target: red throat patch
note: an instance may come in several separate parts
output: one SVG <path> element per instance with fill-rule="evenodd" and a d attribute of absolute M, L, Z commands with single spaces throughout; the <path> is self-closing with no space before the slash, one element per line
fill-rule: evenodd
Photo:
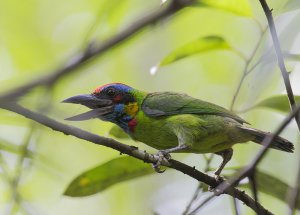
<path fill-rule="evenodd" d="M 136 125 L 138 124 L 136 119 L 134 118 L 128 122 L 128 126 L 130 131 L 133 132 L 134 132 Z"/>

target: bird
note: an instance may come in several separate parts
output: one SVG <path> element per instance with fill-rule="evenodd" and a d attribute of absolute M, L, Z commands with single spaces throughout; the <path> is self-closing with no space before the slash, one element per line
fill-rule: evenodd
<path fill-rule="evenodd" d="M 157 154 L 159 158 L 156 164 L 152 164 L 155 171 L 162 173 L 160 166 L 163 159 L 171 159 L 170 153 L 193 153 L 198 154 L 213 153 L 222 157 L 222 162 L 214 173 L 215 178 L 220 178 L 220 175 L 226 164 L 231 160 L 233 153 L 233 145 L 250 141 L 261 144 L 264 139 L 271 132 L 266 132 L 250 127 L 250 124 L 234 113 L 218 105 L 192 97 L 186 94 L 173 92 L 157 92 L 149 93 L 135 89 L 125 84 L 119 83 L 109 83 L 96 88 L 92 93 L 73 96 L 62 101 L 62 102 L 67 103 L 79 104 L 87 107 L 92 110 L 86 112 L 66 119 L 72 121 L 79 121 L 92 119 L 96 118 L 101 120 L 110 122 L 115 124 L 125 131 L 133 140 L 141 142 L 158 150 Z M 294 149 L 293 143 L 279 136 L 276 136 L 270 147 L 278 150 L 292 153 Z"/>

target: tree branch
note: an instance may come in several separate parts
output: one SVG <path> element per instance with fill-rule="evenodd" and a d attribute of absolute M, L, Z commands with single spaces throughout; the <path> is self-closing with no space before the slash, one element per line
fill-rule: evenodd
<path fill-rule="evenodd" d="M 239 93 L 241 89 L 243 83 L 245 79 L 253 70 L 256 66 L 256 64 L 251 68 L 249 69 L 250 64 L 254 57 L 262 41 L 264 35 L 267 29 L 267 27 L 260 32 L 260 37 L 251 53 L 249 58 L 247 59 L 246 59 L 244 67 L 242 76 L 234 93 L 233 98 L 231 102 L 230 109 L 232 111 L 234 111 L 234 106 Z"/>
<path fill-rule="evenodd" d="M 197 207 L 197 210 L 203 206 L 211 200 L 216 196 L 220 195 L 228 189 L 231 189 L 231 187 L 237 184 L 244 178 L 252 174 L 253 171 L 260 162 L 263 159 L 275 138 L 280 134 L 296 115 L 300 113 L 300 103 L 295 110 L 286 117 L 274 133 L 274 134 L 270 133 L 268 136 L 266 136 L 262 142 L 263 147 L 257 154 L 250 164 L 240 171 L 239 172 L 236 176 L 234 176 L 226 181 L 217 186 L 215 190 L 216 190 L 214 194 L 205 199 L 201 205 Z"/>
<path fill-rule="evenodd" d="M 66 125 L 41 114 L 31 111 L 15 103 L 4 103 L 0 104 L 1 108 L 17 113 L 28 118 L 46 126 L 52 129 L 63 133 L 67 135 L 71 135 L 78 138 L 100 145 L 108 147 L 116 150 L 124 154 L 131 156 L 148 163 L 157 163 L 159 157 L 156 155 L 150 154 L 144 151 L 140 150 L 136 147 L 123 144 L 112 139 L 99 136 L 72 126 Z M 162 162 L 162 165 L 175 169 L 199 181 L 203 182 L 212 187 L 219 187 L 220 183 L 214 178 L 197 170 L 196 169 L 178 161 L 172 159 L 168 161 L 166 160 Z M 272 215 L 272 213 L 265 209 L 261 204 L 257 203 L 248 195 L 245 192 L 233 187 L 232 188 L 224 190 L 223 194 L 224 193 L 232 196 L 238 199 L 252 209 L 257 212 L 262 211 L 268 215 Z"/>
<path fill-rule="evenodd" d="M 94 42 L 90 42 L 89 44 L 83 52 L 76 54 L 70 59 L 65 62 L 68 62 L 56 70 L 34 80 L 21 86 L 15 88 L 10 90 L 4 94 L 0 95 L 0 100 L 10 100 L 13 98 L 15 99 L 23 95 L 35 87 L 45 85 L 52 85 L 63 76 L 68 75 L 72 73 L 92 59 L 103 54 L 107 51 L 123 42 L 128 39 L 141 30 L 146 27 L 164 19 L 172 15 L 195 2 L 195 0 L 172 0 L 167 6 L 144 17 L 139 19 L 132 25 L 115 36 L 108 39 L 100 45 L 94 44 Z"/>
<path fill-rule="evenodd" d="M 277 57 L 279 67 L 284 81 L 287 93 L 291 108 L 292 111 L 295 111 L 297 108 L 294 96 L 290 82 L 289 75 L 286 68 L 282 51 L 280 45 L 276 30 L 272 14 L 272 10 L 270 10 L 270 9 L 266 1 L 267 0 L 259 0 L 261 4 L 267 18 L 270 29 L 270 32 L 272 37 L 275 50 Z M 298 197 L 299 193 L 298 185 L 299 181 L 296 181 L 295 187 L 291 194 L 294 199 L 290 199 L 289 205 L 291 215 L 293 212 L 295 207 L 295 203 Z M 300 132 L 300 113 L 296 114 L 295 115 L 295 119 L 299 130 Z M 300 176 L 300 168 L 298 168 L 297 176 L 296 180 L 299 180 Z"/>
<path fill-rule="evenodd" d="M 290 82 L 289 75 L 286 68 L 282 51 L 280 45 L 272 14 L 272 12 L 269 7 L 266 1 L 267 0 L 259 0 L 265 13 L 266 17 L 267 18 L 270 31 L 272 37 L 275 50 L 278 62 L 278 65 L 280 69 L 284 82 L 291 108 L 291 110 L 295 110 L 296 108 L 296 104 L 292 88 Z M 300 115 L 295 115 L 295 119 L 297 123 L 297 125 L 300 131 Z"/>

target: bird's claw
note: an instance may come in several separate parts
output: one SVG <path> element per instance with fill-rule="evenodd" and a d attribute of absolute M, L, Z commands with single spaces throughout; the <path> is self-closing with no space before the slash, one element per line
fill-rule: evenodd
<path fill-rule="evenodd" d="M 226 179 L 224 177 L 217 174 L 215 174 L 214 176 L 215 180 L 219 183 L 221 183 Z"/>
<path fill-rule="evenodd" d="M 212 192 L 217 196 L 221 195 L 220 194 L 218 189 L 215 188 L 217 187 L 213 187 L 209 186 L 208 189 L 211 193 Z M 225 179 L 225 178 L 217 174 L 214 175 L 215 180 L 219 183 L 218 184 L 222 183 Z"/>
<path fill-rule="evenodd" d="M 171 155 L 166 151 L 164 150 L 160 150 L 160 152 L 159 150 L 157 154 L 160 158 L 164 159 L 168 160 L 167 161 L 171 159 Z"/>
<path fill-rule="evenodd" d="M 158 161 L 154 164 L 152 164 L 152 168 L 158 173 L 161 173 L 165 172 L 165 168 L 164 170 L 161 170 L 161 166 L 160 166 L 164 160 L 167 161 L 171 159 L 171 157 L 169 153 L 163 150 L 161 150 L 156 154 L 158 157 Z"/>
<path fill-rule="evenodd" d="M 164 170 L 162 170 L 159 162 L 155 163 L 157 164 L 152 164 L 152 168 L 158 173 L 164 173 L 165 172 L 165 168 Z"/>

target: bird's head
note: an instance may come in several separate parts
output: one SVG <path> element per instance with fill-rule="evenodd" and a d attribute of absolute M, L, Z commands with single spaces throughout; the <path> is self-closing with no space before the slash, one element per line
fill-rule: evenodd
<path fill-rule="evenodd" d="M 86 94 L 74 96 L 64 100 L 61 102 L 68 103 L 81 104 L 93 110 L 91 110 L 85 113 L 74 116 L 66 119 L 68 120 L 75 121 L 87 120 L 94 118 L 99 118 L 103 120 L 115 122 L 116 123 L 121 120 L 131 120 L 134 116 L 138 110 L 138 105 L 135 97 L 133 93 L 134 89 L 124 84 L 118 83 L 112 83 L 101 86 L 97 88 L 90 94 Z"/>

